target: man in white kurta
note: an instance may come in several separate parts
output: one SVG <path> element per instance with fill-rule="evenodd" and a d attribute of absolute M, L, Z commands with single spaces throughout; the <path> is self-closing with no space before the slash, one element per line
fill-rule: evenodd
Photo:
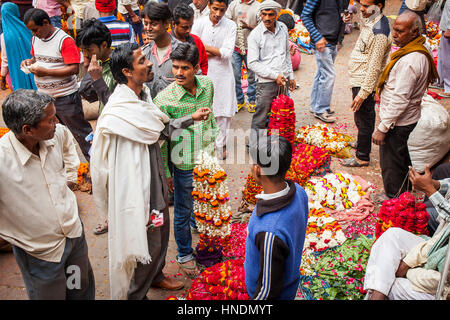
<path fill-rule="evenodd" d="M 191 33 L 200 37 L 205 46 L 208 57 L 208 76 L 212 79 L 214 86 L 213 111 L 220 131 L 216 140 L 216 148 L 218 152 L 218 159 L 226 159 L 226 141 L 232 118 L 237 111 L 237 102 L 235 88 L 235 83 L 231 60 L 234 49 L 236 36 L 236 23 L 224 16 L 228 7 L 226 0 L 215 0 L 207 6 L 209 6 L 210 12 L 209 16 L 201 18 L 195 21 Z"/>

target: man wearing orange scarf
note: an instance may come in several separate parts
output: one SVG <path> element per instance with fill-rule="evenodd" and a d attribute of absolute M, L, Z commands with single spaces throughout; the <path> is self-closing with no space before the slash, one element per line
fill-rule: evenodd
<path fill-rule="evenodd" d="M 377 88 L 377 94 L 380 98 L 380 122 L 372 137 L 372 142 L 380 146 L 380 162 L 385 194 L 380 194 L 373 199 L 378 202 L 395 197 L 408 189 L 407 179 L 408 173 L 408 168 L 411 164 L 407 143 L 408 137 L 415 127 L 420 117 L 421 111 L 421 101 L 429 83 L 438 77 L 437 71 L 430 53 L 424 45 L 425 39 L 421 34 L 422 24 L 420 18 L 415 12 L 406 11 L 396 19 L 393 28 L 393 40 L 395 45 L 400 47 L 396 52 L 392 53 L 388 64 L 381 75 Z"/>

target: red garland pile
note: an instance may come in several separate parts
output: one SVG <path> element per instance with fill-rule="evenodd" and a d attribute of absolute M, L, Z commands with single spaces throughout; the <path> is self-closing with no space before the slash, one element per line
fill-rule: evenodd
<path fill-rule="evenodd" d="M 295 127 L 296 117 L 294 105 L 294 101 L 286 95 L 280 95 L 273 100 L 271 106 L 271 110 L 268 127 L 268 135 L 271 135 L 271 131 L 278 131 L 278 135 L 286 138 L 294 146 L 295 134 Z"/>
<path fill-rule="evenodd" d="M 249 300 L 245 284 L 244 259 L 237 259 L 235 260 L 229 260 L 215 265 L 206 269 L 194 280 L 186 298 L 186 300 Z"/>
<path fill-rule="evenodd" d="M 417 203 L 415 198 L 410 192 L 402 193 L 399 198 L 392 199 L 384 201 L 378 215 L 378 222 L 376 226 L 375 234 L 376 238 L 380 237 L 382 233 L 391 227 L 398 227 L 418 235 L 423 234 L 428 235 L 428 231 L 427 226 L 429 218 L 429 214 L 426 210 L 426 205 L 422 203 Z"/>

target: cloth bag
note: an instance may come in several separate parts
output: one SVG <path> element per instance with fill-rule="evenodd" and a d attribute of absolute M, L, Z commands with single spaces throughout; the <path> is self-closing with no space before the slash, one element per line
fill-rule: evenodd
<path fill-rule="evenodd" d="M 432 21 L 436 23 L 439 23 L 441 18 L 442 12 L 442 8 L 443 0 L 440 0 L 436 2 L 431 6 L 426 15 L 427 19 L 427 21 Z"/>
<path fill-rule="evenodd" d="M 444 107 L 430 96 L 426 93 L 422 99 L 421 110 L 421 116 L 415 128 L 411 133 L 408 140 L 408 145 L 412 166 L 419 172 L 424 172 L 425 166 L 428 164 L 432 166 L 442 159 L 450 149 L 450 116 Z"/>
<path fill-rule="evenodd" d="M 415 11 L 422 11 L 425 9 L 427 2 L 427 0 L 405 0 L 405 3 L 408 9 Z"/>

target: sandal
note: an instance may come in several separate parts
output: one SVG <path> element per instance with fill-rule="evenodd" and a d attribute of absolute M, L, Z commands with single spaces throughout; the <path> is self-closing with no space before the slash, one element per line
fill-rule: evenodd
<path fill-rule="evenodd" d="M 355 149 L 357 148 L 357 141 L 352 141 L 347 144 L 352 148 Z"/>
<path fill-rule="evenodd" d="M 108 232 L 108 223 L 109 222 L 105 221 L 105 224 L 98 224 L 96 228 L 94 229 L 93 233 L 96 235 L 100 235 L 105 233 Z"/>
<path fill-rule="evenodd" d="M 249 113 L 254 113 L 256 109 L 256 103 L 249 103 L 247 109 Z"/>
<path fill-rule="evenodd" d="M 189 261 L 184 263 L 180 263 L 176 258 L 176 261 L 182 272 L 188 277 L 192 279 L 195 279 L 200 273 L 195 259 Z M 194 265 L 195 266 L 188 266 L 185 264 L 191 261 L 193 261 Z M 192 271 L 196 271 L 197 272 L 196 274 L 192 273 Z"/>
<path fill-rule="evenodd" d="M 351 158 L 345 159 L 340 161 L 340 163 L 342 166 L 349 167 L 362 167 L 369 166 L 369 162 L 363 163 L 359 162 L 353 157 Z"/>
<path fill-rule="evenodd" d="M 329 114 L 325 112 L 325 113 L 318 114 L 320 113 L 314 113 L 314 116 L 320 120 L 327 123 L 332 123 L 336 121 L 336 119 Z"/>

